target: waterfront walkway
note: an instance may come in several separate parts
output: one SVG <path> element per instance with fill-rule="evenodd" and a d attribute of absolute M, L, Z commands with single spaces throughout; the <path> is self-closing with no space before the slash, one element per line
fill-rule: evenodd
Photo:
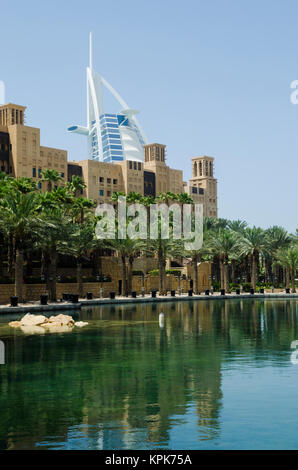
<path fill-rule="evenodd" d="M 40 305 L 40 301 L 21 303 L 16 307 L 12 307 L 8 304 L 4 305 L 0 305 L 0 314 L 9 314 L 46 312 L 68 310 L 77 310 L 88 306 L 112 304 L 142 303 L 157 302 L 194 301 L 206 301 L 230 299 L 292 299 L 298 299 L 298 293 L 294 294 L 287 294 L 283 292 L 259 294 L 261 293 L 252 294 L 248 293 L 243 293 L 239 295 L 233 294 L 220 295 L 217 291 L 216 293 L 208 295 L 198 295 L 188 296 L 188 294 L 184 293 L 180 295 L 176 294 L 174 298 L 168 294 L 167 296 L 157 296 L 154 298 L 147 294 L 143 297 L 141 295 L 136 298 L 119 296 L 114 299 L 106 298 L 95 298 L 91 300 L 79 299 L 78 303 L 63 302 L 59 301 L 54 303 L 49 303 L 46 305 Z"/>

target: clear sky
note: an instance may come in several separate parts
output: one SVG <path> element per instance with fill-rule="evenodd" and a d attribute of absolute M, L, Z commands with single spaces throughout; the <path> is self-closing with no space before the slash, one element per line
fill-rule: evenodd
<path fill-rule="evenodd" d="M 150 141 L 167 144 L 167 162 L 171 167 L 184 169 L 184 180 L 188 180 L 191 174 L 190 157 L 203 154 L 215 157 L 215 172 L 218 179 L 219 216 L 234 219 L 245 219 L 248 223 L 267 227 L 274 224 L 282 225 L 292 232 L 297 228 L 297 188 L 298 106 L 290 102 L 290 83 L 298 78 L 298 3 L 294 0 L 124 0 L 53 1 L 14 0 L 0 4 L 1 27 L 0 32 L 0 79 L 6 83 L 6 101 L 27 105 L 27 124 L 41 128 L 41 141 L 43 145 L 67 149 L 71 160 L 87 159 L 87 143 L 83 136 L 67 134 L 66 129 L 70 124 L 86 124 L 86 77 L 85 68 L 88 64 L 89 30 L 94 33 L 94 68 L 107 79 L 131 107 L 141 110 L 139 120 Z"/>

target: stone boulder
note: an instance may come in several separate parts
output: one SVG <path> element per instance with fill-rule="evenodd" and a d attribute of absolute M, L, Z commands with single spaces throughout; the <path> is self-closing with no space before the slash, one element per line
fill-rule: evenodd
<path fill-rule="evenodd" d="M 26 326 L 32 326 L 39 325 L 47 323 L 48 320 L 47 317 L 46 317 L 42 315 L 33 315 L 29 313 L 28 312 L 20 321 L 21 325 Z"/>
<path fill-rule="evenodd" d="M 78 321 L 80 322 L 75 322 L 75 326 L 78 327 L 83 327 L 89 324 L 87 323 L 89 322 Z"/>
<path fill-rule="evenodd" d="M 19 327 L 21 326 L 21 322 L 19 321 L 13 321 L 9 323 L 10 328 L 11 327 L 15 327 L 13 328 Z"/>
<path fill-rule="evenodd" d="M 34 334 L 36 333 L 43 334 L 47 332 L 53 333 L 58 332 L 62 333 L 71 331 L 75 324 L 74 320 L 71 316 L 62 314 L 54 315 L 49 318 L 42 315 L 35 315 L 28 313 L 19 321 L 13 321 L 9 323 L 9 326 L 14 327 L 20 327 L 23 332 L 27 334 Z M 77 326 L 84 326 L 87 322 L 77 322 L 82 324 Z"/>
<path fill-rule="evenodd" d="M 58 325 L 58 324 L 62 326 L 66 325 L 67 326 L 73 326 L 75 322 L 71 316 L 62 314 L 58 314 L 60 315 L 52 316 L 50 317 L 46 323 L 54 323 Z"/>

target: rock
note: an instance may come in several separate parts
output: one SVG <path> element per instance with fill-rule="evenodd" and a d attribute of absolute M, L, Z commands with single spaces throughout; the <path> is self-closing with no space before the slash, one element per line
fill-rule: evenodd
<path fill-rule="evenodd" d="M 26 326 L 31 326 L 43 324 L 47 322 L 48 321 L 47 317 L 46 317 L 42 315 L 33 315 L 29 313 L 28 313 L 20 320 L 21 325 Z"/>
<path fill-rule="evenodd" d="M 56 316 L 51 316 L 46 323 L 52 323 L 54 324 L 63 326 L 64 325 L 69 326 L 73 326 L 75 322 L 71 316 L 62 314 L 60 314 Z"/>
<path fill-rule="evenodd" d="M 75 322 L 75 326 L 78 327 L 82 327 L 88 325 L 88 322 L 78 321 L 80 322 Z"/>
<path fill-rule="evenodd" d="M 13 321 L 9 323 L 9 326 L 14 327 L 19 327 L 21 326 L 21 322 L 19 321 Z"/>

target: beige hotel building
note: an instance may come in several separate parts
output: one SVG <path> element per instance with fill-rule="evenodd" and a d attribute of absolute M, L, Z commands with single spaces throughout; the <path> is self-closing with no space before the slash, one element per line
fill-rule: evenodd
<path fill-rule="evenodd" d="M 29 177 L 34 179 L 41 190 L 46 191 L 47 185 L 42 182 L 41 171 L 47 168 L 57 170 L 62 178 L 60 185 L 72 180 L 73 175 L 81 176 L 86 184 L 85 196 L 92 199 L 98 204 L 102 202 L 110 202 L 110 198 L 113 193 L 121 191 L 125 193 L 136 192 L 142 195 L 154 196 L 170 191 L 177 194 L 185 192 L 191 196 L 195 203 L 202 203 L 204 208 L 204 216 L 217 217 L 217 181 L 214 177 L 214 158 L 207 156 L 199 156 L 192 158 L 192 176 L 188 184 L 183 181 L 183 170 L 170 168 L 166 162 L 166 145 L 155 143 L 144 146 L 144 162 L 127 160 L 110 163 L 106 163 L 89 159 L 80 161 L 67 161 L 67 151 L 50 147 L 40 146 L 40 129 L 25 125 L 25 115 L 26 107 L 9 103 L 0 107 L 0 170 L 13 177 Z"/>

